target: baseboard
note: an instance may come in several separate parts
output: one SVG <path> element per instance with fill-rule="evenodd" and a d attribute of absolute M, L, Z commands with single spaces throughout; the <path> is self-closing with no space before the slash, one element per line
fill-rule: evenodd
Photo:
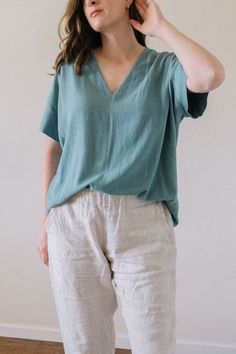
<path fill-rule="evenodd" d="M 189 341 L 182 339 L 177 339 L 176 344 L 176 354 L 236 354 L 236 344 L 227 344 L 217 343 L 208 343 Z M 116 348 L 126 349 L 130 349 L 129 341 L 127 335 L 117 335 L 116 340 Z"/>
<path fill-rule="evenodd" d="M 56 327 L 46 327 L 18 325 L 8 324 L 4 323 L 0 323 L 0 336 L 38 340 L 42 340 L 60 342 L 62 341 L 59 329 Z M 236 354 L 236 344 L 212 343 L 208 343 L 189 341 L 182 339 L 177 339 L 176 354 Z M 116 337 L 116 348 L 126 349 L 130 349 L 129 341 L 127 335 L 117 334 Z"/>
<path fill-rule="evenodd" d="M 10 337 L 19 338 L 41 340 L 50 341 L 61 342 L 62 340 L 58 327 L 34 326 L 28 326 L 17 324 L 17 325 L 2 323 L 0 323 L 0 336 L 5 337 Z"/>

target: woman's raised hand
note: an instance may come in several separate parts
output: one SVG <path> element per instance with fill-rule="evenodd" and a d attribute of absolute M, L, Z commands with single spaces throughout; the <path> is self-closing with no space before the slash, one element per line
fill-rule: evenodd
<path fill-rule="evenodd" d="M 163 23 L 168 22 L 164 16 L 163 15 L 158 5 L 155 1 L 156 0 L 134 0 L 137 9 L 142 18 L 143 18 L 144 22 L 141 24 L 137 21 L 133 19 L 129 20 L 132 26 L 139 31 L 146 35 L 148 35 L 152 37 L 158 37 L 158 32 L 160 28 Z"/>

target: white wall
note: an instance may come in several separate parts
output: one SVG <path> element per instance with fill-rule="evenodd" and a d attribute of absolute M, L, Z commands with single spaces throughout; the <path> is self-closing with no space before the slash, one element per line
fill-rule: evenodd
<path fill-rule="evenodd" d="M 222 85 L 208 95 L 208 107 L 203 117 L 197 119 L 185 118 L 180 127 L 178 150 L 178 166 L 180 213 L 180 223 L 175 229 L 178 250 L 176 302 L 177 310 L 177 335 L 178 349 L 181 354 L 206 353 L 236 353 L 236 265 L 235 261 L 236 179 L 235 155 L 236 147 L 235 81 L 236 67 L 235 22 L 236 0 L 175 0 L 160 0 L 158 4 L 168 20 L 187 35 L 207 48 L 223 62 L 226 70 L 226 79 Z M 45 73 L 50 72 L 58 50 L 57 23 L 64 10 L 65 1 L 32 1 L 14 0 L 6 3 L 1 0 L 0 22 L 2 43 L 0 60 L 1 120 L 1 180 L 0 195 L 1 199 L 0 254 L 1 265 L 0 278 L 0 335 L 40 339 L 60 340 L 56 311 L 50 284 L 48 268 L 40 261 L 36 247 L 39 234 L 41 187 L 41 167 L 43 155 L 44 137 L 39 130 L 39 124 L 50 85 L 50 77 Z M 117 335 L 117 347 L 128 347 L 127 329 L 118 309 L 115 316 Z M 159 50 L 173 50 L 157 39 L 148 38 L 147 45 Z M 181 343 L 191 343 L 184 347 Z M 211 349 L 207 344 L 215 346 Z"/>

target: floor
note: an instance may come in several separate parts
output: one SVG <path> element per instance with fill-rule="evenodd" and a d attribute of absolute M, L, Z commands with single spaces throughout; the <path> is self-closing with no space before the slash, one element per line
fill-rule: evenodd
<path fill-rule="evenodd" d="M 0 354 L 64 354 L 63 347 L 62 343 L 46 341 L 36 340 L 23 339 L 8 337 L 0 337 Z M 116 349 L 116 354 L 131 354 L 131 350 Z"/>

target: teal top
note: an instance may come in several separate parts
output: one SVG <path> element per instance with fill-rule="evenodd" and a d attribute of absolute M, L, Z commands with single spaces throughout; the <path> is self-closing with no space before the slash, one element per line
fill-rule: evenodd
<path fill-rule="evenodd" d="M 63 203 L 79 191 L 86 188 L 114 195 L 135 195 L 143 200 L 164 201 L 171 212 L 174 227 L 179 223 L 178 213 L 179 207 L 177 181 L 176 148 L 180 123 L 184 117 L 201 117 L 207 105 L 207 97 L 209 92 L 201 93 L 194 93 L 188 90 L 186 86 L 187 77 L 183 67 L 174 52 L 158 52 L 153 49 L 145 47 L 121 84 L 114 93 L 110 91 L 93 54 L 84 67 L 82 77 L 75 74 L 74 63 L 62 65 L 60 72 L 53 77 L 43 116 L 40 125 L 40 131 L 59 142 L 62 149 L 62 154 L 56 172 L 50 183 L 47 194 L 46 207 L 47 211 L 56 206 Z"/>

